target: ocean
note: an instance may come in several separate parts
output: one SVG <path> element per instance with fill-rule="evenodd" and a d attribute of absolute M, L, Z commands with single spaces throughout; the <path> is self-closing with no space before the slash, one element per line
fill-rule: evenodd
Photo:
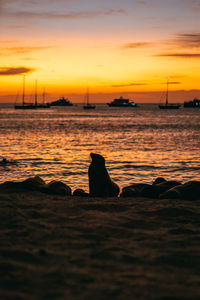
<path fill-rule="evenodd" d="M 156 177 L 161 176 L 168 180 L 174 179 L 183 182 L 190 180 L 200 180 L 200 109 L 184 108 L 183 104 L 179 110 L 160 110 L 157 104 L 140 104 L 135 108 L 119 108 L 109 107 L 105 104 L 96 104 L 96 110 L 84 110 L 82 104 L 77 104 L 71 107 L 52 107 L 48 109 L 22 111 L 13 109 L 13 105 L 0 104 L 0 159 L 6 158 L 10 163 L 6 165 L 0 165 L 0 182 L 11 181 L 20 181 L 32 176 L 39 175 L 47 182 L 54 180 L 60 180 L 69 185 L 72 189 L 81 188 L 88 192 L 88 168 L 91 160 L 90 152 L 98 153 L 104 156 L 109 174 L 114 181 L 122 188 L 136 182 L 152 183 Z"/>

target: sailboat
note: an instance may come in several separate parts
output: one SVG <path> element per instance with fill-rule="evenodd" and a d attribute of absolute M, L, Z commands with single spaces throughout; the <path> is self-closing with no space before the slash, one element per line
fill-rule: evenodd
<path fill-rule="evenodd" d="M 35 81 L 35 103 L 26 103 L 25 100 L 25 75 L 24 73 L 23 80 L 23 87 L 22 100 L 22 104 L 15 104 L 14 108 L 17 109 L 32 109 L 43 108 L 41 109 L 46 108 L 50 108 L 50 104 L 48 103 L 44 103 L 44 93 L 43 96 L 43 103 L 38 103 L 37 100 L 37 81 Z"/>
<path fill-rule="evenodd" d="M 43 91 L 43 103 L 38 103 L 37 100 L 37 81 L 35 81 L 35 107 L 41 109 L 46 108 L 50 108 L 50 104 L 49 103 L 45 103 L 45 88 Z"/>
<path fill-rule="evenodd" d="M 168 92 L 169 78 L 167 80 L 167 85 L 166 96 L 166 100 L 165 104 L 160 104 L 159 107 L 161 109 L 179 109 L 180 105 L 180 104 L 169 103 L 168 100 Z"/>
<path fill-rule="evenodd" d="M 86 104 L 82 107 L 85 109 L 95 109 L 96 107 L 96 106 L 89 103 L 89 91 L 87 88 L 86 99 Z"/>
<path fill-rule="evenodd" d="M 32 103 L 26 103 L 25 100 L 25 75 L 24 73 L 23 80 L 23 87 L 22 100 L 22 104 L 15 104 L 14 108 L 17 109 L 34 109 L 36 108 L 34 104 Z"/>

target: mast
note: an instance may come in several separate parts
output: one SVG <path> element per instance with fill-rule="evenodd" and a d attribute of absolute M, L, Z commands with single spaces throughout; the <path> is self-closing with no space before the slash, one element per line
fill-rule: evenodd
<path fill-rule="evenodd" d="M 23 76 L 23 88 L 22 101 L 23 107 L 25 103 L 25 73 Z"/>
<path fill-rule="evenodd" d="M 167 84 L 166 97 L 166 105 L 168 105 L 168 88 L 169 80 L 170 78 L 168 76 L 167 80 Z"/>
<path fill-rule="evenodd" d="M 87 88 L 86 99 L 86 104 L 89 105 L 89 88 Z"/>
<path fill-rule="evenodd" d="M 35 106 L 37 106 L 37 80 L 35 80 Z"/>
<path fill-rule="evenodd" d="M 43 103 L 45 103 L 45 87 L 43 90 Z"/>

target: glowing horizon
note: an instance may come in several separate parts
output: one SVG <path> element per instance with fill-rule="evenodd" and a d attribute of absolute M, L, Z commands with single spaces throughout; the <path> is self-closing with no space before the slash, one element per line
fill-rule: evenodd
<path fill-rule="evenodd" d="M 11 0 L 7 1 L 2 0 L 0 4 L 1 24 L 2 30 L 0 38 L 1 42 L 0 76 L 2 88 L 0 94 L 0 102 L 6 101 L 13 102 L 22 85 L 22 76 L 26 72 L 26 93 L 31 95 L 36 78 L 41 91 L 44 87 L 51 98 L 62 96 L 69 97 L 75 102 L 80 102 L 88 86 L 96 102 L 106 102 L 106 99 L 123 94 L 133 98 L 139 102 L 145 102 L 145 98 L 150 102 L 158 102 L 168 76 L 170 76 L 170 93 L 176 97 L 178 102 L 195 96 L 200 97 L 199 78 L 200 43 L 200 34 L 197 30 L 199 21 L 198 15 L 200 10 L 200 5 L 198 1 L 160 1 L 156 0 L 146 1 L 135 1 L 125 0 L 122 4 L 119 0 L 98 1 L 60 0 L 55 2 L 44 0 L 42 4 L 38 1 Z"/>

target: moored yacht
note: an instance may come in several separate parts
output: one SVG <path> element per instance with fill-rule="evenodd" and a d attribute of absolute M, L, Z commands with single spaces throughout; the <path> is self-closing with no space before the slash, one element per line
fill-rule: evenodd
<path fill-rule="evenodd" d="M 136 107 L 136 103 L 133 101 L 128 100 L 130 99 L 125 99 L 121 96 L 120 98 L 117 98 L 112 101 L 113 102 L 107 103 L 108 106 L 113 107 Z"/>
<path fill-rule="evenodd" d="M 193 100 L 184 102 L 184 107 L 187 108 L 200 108 L 200 99 L 199 99 L 195 97 Z"/>
<path fill-rule="evenodd" d="M 63 97 L 59 99 L 50 103 L 50 106 L 73 106 L 73 102 L 72 104 L 68 99 L 66 99 Z"/>

